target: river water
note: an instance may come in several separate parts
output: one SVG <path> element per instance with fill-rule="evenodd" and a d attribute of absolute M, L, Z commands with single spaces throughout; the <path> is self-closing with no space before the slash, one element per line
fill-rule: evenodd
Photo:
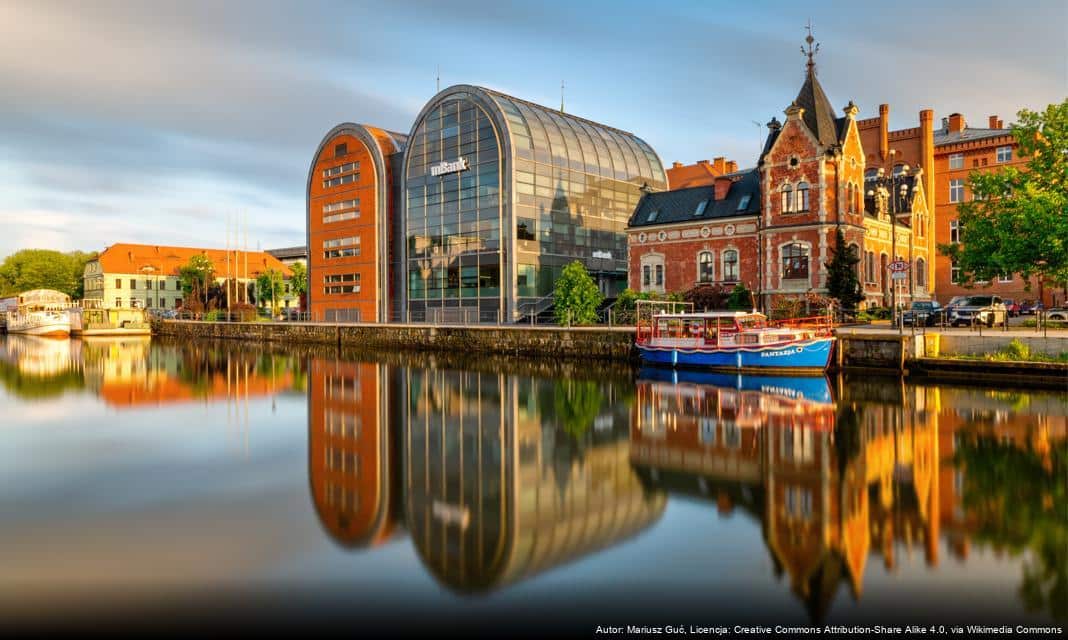
<path fill-rule="evenodd" d="M 0 347 L 0 627 L 76 625 L 190 625 L 244 621 L 301 625 L 343 621 L 364 630 L 490 630 L 507 637 L 554 631 L 593 636 L 597 627 L 780 625 L 1064 625 L 1068 609 L 1068 400 L 1063 392 L 915 384 L 891 377 L 779 378 L 640 370 L 620 365 L 404 354 L 349 353 L 240 343 L 151 340 L 56 341 L 8 335 Z"/>

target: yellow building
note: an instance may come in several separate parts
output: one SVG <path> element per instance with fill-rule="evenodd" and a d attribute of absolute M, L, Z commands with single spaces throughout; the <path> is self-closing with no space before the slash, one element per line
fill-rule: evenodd
<path fill-rule="evenodd" d="M 228 273 L 233 274 L 232 279 L 247 288 L 261 274 L 271 270 L 281 273 L 286 282 L 283 287 L 283 297 L 277 302 L 280 308 L 299 307 L 299 299 L 291 291 L 288 281 L 292 273 L 288 267 L 272 255 L 262 252 L 130 244 L 116 244 L 107 248 L 95 259 L 87 262 L 84 273 L 84 297 L 88 300 L 98 300 L 104 308 L 145 308 L 178 309 L 184 304 L 179 271 L 193 256 L 202 255 L 208 258 L 214 266 L 216 283 L 226 282 Z"/>

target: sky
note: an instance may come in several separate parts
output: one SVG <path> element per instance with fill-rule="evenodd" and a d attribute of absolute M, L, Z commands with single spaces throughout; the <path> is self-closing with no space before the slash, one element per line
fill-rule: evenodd
<path fill-rule="evenodd" d="M 752 167 L 771 116 L 780 117 L 803 83 L 804 60 L 800 52 L 808 20 L 821 46 L 817 59 L 819 78 L 836 108 L 855 100 L 862 118 L 877 115 L 879 103 L 890 103 L 892 128 L 917 126 L 919 109 L 933 108 L 936 120 L 957 110 L 978 127 L 995 113 L 1009 123 L 1020 108 L 1038 109 L 1068 97 L 1068 2 L 926 2 L 902 0 L 891 3 L 793 2 L 464 1 L 286 2 L 239 0 L 204 2 L 0 0 L 0 257 L 23 248 L 100 250 L 117 242 L 224 247 L 229 221 L 241 220 L 251 247 L 272 248 L 304 244 L 304 196 L 309 164 L 322 136 L 339 122 L 357 122 L 408 133 L 419 110 L 435 94 L 438 69 L 442 88 L 455 84 L 483 85 L 542 104 L 558 106 L 564 80 L 566 111 L 637 134 L 652 146 L 665 165 L 723 156 Z"/>

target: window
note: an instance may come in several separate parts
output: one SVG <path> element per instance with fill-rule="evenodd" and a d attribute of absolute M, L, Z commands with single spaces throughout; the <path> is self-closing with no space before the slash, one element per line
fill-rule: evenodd
<path fill-rule="evenodd" d="M 354 173 L 328 179 L 323 181 L 323 188 L 329 188 L 337 186 L 356 182 L 359 177 L 359 173 Z"/>
<path fill-rule="evenodd" d="M 964 156 L 960 153 L 955 154 L 951 154 L 949 157 L 949 169 L 962 169 L 964 165 Z"/>
<path fill-rule="evenodd" d="M 161 291 L 166 290 L 166 281 L 164 280 L 159 282 L 158 289 Z"/>
<path fill-rule="evenodd" d="M 693 216 L 697 217 L 701 216 L 704 212 L 709 202 L 707 199 L 700 202 L 697 206 L 694 212 Z"/>
<path fill-rule="evenodd" d="M 347 237 L 328 240 L 323 241 L 324 258 L 328 259 L 332 258 L 360 256 L 360 236 L 351 236 Z"/>
<path fill-rule="evenodd" d="M 916 260 L 915 273 L 915 282 L 918 287 L 926 287 L 926 264 L 924 258 L 919 258 Z"/>
<path fill-rule="evenodd" d="M 952 284 L 958 284 L 960 279 L 960 269 L 957 264 L 956 260 L 951 260 L 951 268 L 950 279 Z"/>
<path fill-rule="evenodd" d="M 788 213 L 793 212 L 794 201 L 793 198 L 793 191 L 791 186 L 787 184 L 782 187 L 781 200 L 781 209 L 782 213 Z"/>
<path fill-rule="evenodd" d="M 800 243 L 793 243 L 784 246 L 782 249 L 782 277 L 785 279 L 804 279 L 809 277 L 809 261 L 808 248 Z"/>
<path fill-rule="evenodd" d="M 865 282 L 870 283 L 875 283 L 875 261 L 874 252 L 868 251 L 865 256 Z"/>
<path fill-rule="evenodd" d="M 698 254 L 698 282 L 707 283 L 713 282 L 714 278 L 713 259 L 713 254 L 709 251 L 703 251 Z"/>
<path fill-rule="evenodd" d="M 904 164 L 900 163 L 899 164 L 895 164 L 892 170 L 892 176 L 897 177 L 903 175 L 905 171 Z"/>
<path fill-rule="evenodd" d="M 651 282 L 651 265 L 643 265 L 642 270 L 642 286 L 646 287 L 650 286 Z"/>
<path fill-rule="evenodd" d="M 121 279 L 116 278 L 115 281 L 115 288 L 117 289 L 121 289 L 122 287 L 122 283 Z"/>
<path fill-rule="evenodd" d="M 950 186 L 949 201 L 952 203 L 958 203 L 963 201 L 964 197 L 964 179 L 952 179 L 950 182 Z"/>
<path fill-rule="evenodd" d="M 871 182 L 875 180 L 878 176 L 878 169 L 871 168 L 866 170 L 864 176 L 865 182 Z"/>
<path fill-rule="evenodd" d="M 358 170 L 360 166 L 358 162 L 350 162 L 344 164 L 329 168 L 322 171 L 323 178 L 327 178 L 352 172 Z"/>
<path fill-rule="evenodd" d="M 950 220 L 950 243 L 960 243 L 960 225 L 959 220 Z"/>
<path fill-rule="evenodd" d="M 996 162 L 1001 163 L 1010 162 L 1012 159 L 1012 146 L 1001 146 L 996 149 Z"/>
<path fill-rule="evenodd" d="M 751 200 L 751 194 L 745 194 L 740 200 L 736 210 L 739 211 L 743 211 L 747 209 Z"/>
<path fill-rule="evenodd" d="M 658 263 L 655 267 L 655 286 L 662 287 L 664 283 L 663 265 Z"/>
<path fill-rule="evenodd" d="M 360 293 L 360 273 L 349 273 L 347 274 L 332 274 L 324 277 L 324 294 L 332 294 Z"/>
<path fill-rule="evenodd" d="M 136 290 L 137 288 L 136 280 L 134 279 L 130 279 L 129 282 L 129 288 L 132 290 Z"/>
<path fill-rule="evenodd" d="M 324 205 L 322 209 L 323 215 L 323 222 L 328 223 L 358 218 L 360 215 L 359 207 L 360 203 L 359 199 L 352 199 Z"/>
<path fill-rule="evenodd" d="M 1006 274 L 998 274 L 998 282 L 1005 283 L 1011 283 L 1013 280 L 1013 275 L 1010 273 Z"/>
<path fill-rule="evenodd" d="M 849 213 L 854 213 L 854 206 L 853 208 L 854 201 L 854 186 L 850 183 L 846 185 L 846 191 L 845 195 L 846 201 L 846 208 Z"/>
<path fill-rule="evenodd" d="M 114 306 L 117 307 L 122 307 L 122 303 L 123 299 L 118 297 L 116 297 L 114 302 Z"/>
<path fill-rule="evenodd" d="M 153 287 L 152 286 L 152 280 L 150 279 L 146 279 L 145 282 L 145 288 L 150 291 Z"/>
<path fill-rule="evenodd" d="M 646 222 L 653 222 L 657 219 L 659 211 L 658 209 L 655 209 L 649 213 L 646 219 Z"/>
<path fill-rule="evenodd" d="M 723 251 L 722 258 L 723 265 L 722 270 L 722 280 L 729 282 L 734 282 L 739 279 L 738 272 L 738 251 L 733 249 Z"/>
<path fill-rule="evenodd" d="M 347 143 L 342 143 L 335 145 L 334 152 L 336 157 L 345 156 L 348 152 L 347 147 Z"/>
<path fill-rule="evenodd" d="M 805 212 L 809 210 L 809 186 L 807 182 L 802 182 L 798 184 L 797 191 L 797 211 L 801 212 Z"/>

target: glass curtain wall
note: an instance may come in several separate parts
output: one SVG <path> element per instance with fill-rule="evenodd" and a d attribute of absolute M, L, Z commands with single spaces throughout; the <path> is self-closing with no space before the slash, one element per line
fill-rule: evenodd
<path fill-rule="evenodd" d="M 408 307 L 416 316 L 436 307 L 477 307 L 481 321 L 495 320 L 498 309 L 506 321 L 522 314 L 522 309 L 551 294 L 555 280 L 570 261 L 582 260 L 607 296 L 617 295 L 627 284 L 626 223 L 640 198 L 642 184 L 658 190 L 668 186 L 659 158 L 645 142 L 630 134 L 489 90 L 465 86 L 461 89 L 446 90 L 431 102 L 409 141 L 406 180 Z"/>

